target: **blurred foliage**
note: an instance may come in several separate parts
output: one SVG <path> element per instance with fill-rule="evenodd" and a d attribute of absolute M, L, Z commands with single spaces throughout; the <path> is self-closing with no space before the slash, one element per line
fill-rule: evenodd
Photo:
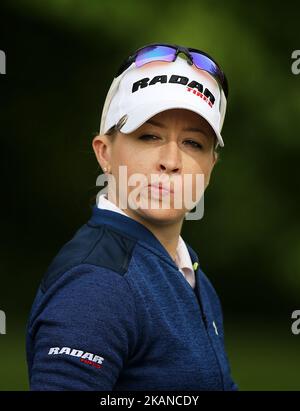
<path fill-rule="evenodd" d="M 95 183 L 99 170 L 91 148 L 92 137 L 99 129 L 102 105 L 115 72 L 125 57 L 138 47 L 151 42 L 171 42 L 205 50 L 217 59 L 225 71 L 229 81 L 228 111 L 222 133 L 225 143 L 205 197 L 205 218 L 197 222 L 185 222 L 182 235 L 198 253 L 202 267 L 217 289 L 222 301 L 226 320 L 234 325 L 228 327 L 229 350 L 233 368 L 241 382 L 241 389 L 277 387 L 283 389 L 300 387 L 300 382 L 294 381 L 297 361 L 295 337 L 290 334 L 290 317 L 292 310 L 299 309 L 300 261 L 298 164 L 300 147 L 299 128 L 300 104 L 299 93 L 300 77 L 291 73 L 292 51 L 300 48 L 300 36 L 298 28 L 299 5 L 295 2 L 278 2 L 254 1 L 246 4 L 240 1 L 190 1 L 84 0 L 1 1 L 0 49 L 7 53 L 7 74 L 1 77 L 1 139 L 3 146 L 4 183 L 6 207 L 2 214 L 3 248 L 0 308 L 6 311 L 8 324 L 20 330 L 0 338 L 0 347 L 8 347 L 19 361 L 23 355 L 20 340 L 30 307 L 43 272 L 58 250 L 89 217 L 91 199 L 97 192 Z M 25 372 L 18 373 L 16 360 L 10 372 L 17 378 L 14 387 L 26 387 Z M 14 376 L 8 377 L 8 363 L 1 367 L 0 382 L 7 389 Z M 288 359 L 280 355 L 280 348 L 271 336 L 273 331 L 289 353 Z M 252 326 L 251 339 L 243 335 L 245 326 L 250 319 Z M 266 338 L 258 331 L 260 323 L 264 324 Z M 278 374 L 272 373 L 271 364 L 278 364 Z M 268 323 L 270 318 L 277 319 L 275 328 Z M 260 378 L 253 371 L 256 366 L 260 368 Z M 268 347 L 255 356 L 261 346 Z"/>

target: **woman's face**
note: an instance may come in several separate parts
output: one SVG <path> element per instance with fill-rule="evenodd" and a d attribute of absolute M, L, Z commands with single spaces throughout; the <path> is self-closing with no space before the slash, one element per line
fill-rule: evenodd
<path fill-rule="evenodd" d="M 96 136 L 93 142 L 93 147 L 101 167 L 108 166 L 116 182 L 116 203 L 119 207 L 119 187 L 124 185 L 120 178 L 119 171 L 119 166 L 126 166 L 127 181 L 137 173 L 144 176 L 143 183 L 132 186 L 127 184 L 128 198 L 132 193 L 139 202 L 139 207 L 128 207 L 125 211 L 131 217 L 141 217 L 155 223 L 169 223 L 182 221 L 186 213 L 195 207 L 186 208 L 184 196 L 192 194 L 193 201 L 198 201 L 208 184 L 212 170 L 216 160 L 216 154 L 214 150 L 215 140 L 215 135 L 212 129 L 204 119 L 192 111 L 181 109 L 170 109 L 154 116 L 131 134 L 124 134 L 120 132 L 111 141 L 109 136 Z M 147 185 L 160 177 L 164 186 L 169 186 L 174 192 L 163 191 Z M 196 189 L 200 180 L 196 180 L 197 174 L 202 175 L 204 186 L 198 198 Z M 175 204 L 175 195 L 182 199 L 182 206 L 178 208 Z M 163 201 L 167 201 L 168 207 L 162 208 Z M 189 175 L 190 180 L 185 179 Z"/>

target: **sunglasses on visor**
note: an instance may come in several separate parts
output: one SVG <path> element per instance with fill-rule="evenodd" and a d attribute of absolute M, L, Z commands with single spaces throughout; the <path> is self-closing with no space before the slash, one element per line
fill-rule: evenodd
<path fill-rule="evenodd" d="M 222 88 L 224 92 L 226 99 L 228 98 L 228 83 L 225 74 L 217 63 L 206 53 L 200 50 L 192 48 L 187 48 L 182 46 L 158 43 L 160 44 L 153 43 L 142 47 L 137 50 L 123 62 L 116 74 L 116 78 L 120 75 L 134 62 L 137 67 L 140 67 L 148 63 L 156 61 L 172 62 L 175 61 L 180 52 L 184 53 L 188 59 L 188 64 L 193 64 L 198 68 L 207 72 L 214 77 Z"/>

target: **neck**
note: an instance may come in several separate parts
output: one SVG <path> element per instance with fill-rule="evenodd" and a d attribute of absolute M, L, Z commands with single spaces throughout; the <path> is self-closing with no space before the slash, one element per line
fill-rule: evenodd
<path fill-rule="evenodd" d="M 183 219 L 170 223 L 165 223 L 161 221 L 156 220 L 145 217 L 135 212 L 129 208 L 125 209 L 127 210 L 121 209 L 124 213 L 133 219 L 142 224 L 151 231 L 153 235 L 157 238 L 169 254 L 172 259 L 176 262 L 175 258 L 180 234 L 183 222 Z M 113 195 L 109 200 L 113 203 L 118 207 L 116 200 Z"/>
<path fill-rule="evenodd" d="M 179 238 L 182 226 L 183 220 L 170 224 L 162 224 L 162 222 L 150 220 L 145 218 L 137 213 L 133 213 L 130 209 L 122 210 L 130 217 L 134 219 L 142 224 L 151 231 L 164 247 L 167 251 L 173 260 L 175 261 L 176 252 Z"/>

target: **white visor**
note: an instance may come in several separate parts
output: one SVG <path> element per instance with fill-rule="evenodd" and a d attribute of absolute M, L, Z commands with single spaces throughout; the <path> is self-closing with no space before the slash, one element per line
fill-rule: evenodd
<path fill-rule="evenodd" d="M 205 119 L 212 128 L 217 138 L 217 144 L 223 147 L 224 143 L 220 133 L 223 125 L 227 104 L 224 92 L 218 83 L 209 73 L 190 64 L 184 59 L 178 56 L 174 62 L 152 62 L 138 68 L 134 63 L 118 77 L 114 79 L 108 92 L 102 112 L 100 128 L 100 134 L 105 134 L 112 127 L 118 124 L 119 131 L 126 134 L 134 131 L 153 116 L 163 111 L 176 108 L 180 108 L 190 110 L 198 114 Z"/>

